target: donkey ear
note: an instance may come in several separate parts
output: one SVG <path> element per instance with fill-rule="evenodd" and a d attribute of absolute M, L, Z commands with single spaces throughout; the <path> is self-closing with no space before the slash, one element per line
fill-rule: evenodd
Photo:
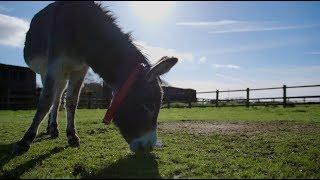
<path fill-rule="evenodd" d="M 174 57 L 170 57 L 164 56 L 159 61 L 159 62 L 154 65 L 147 74 L 146 77 L 147 81 L 150 82 L 156 78 L 157 77 L 168 72 L 173 66 L 177 63 L 178 59 Z"/>

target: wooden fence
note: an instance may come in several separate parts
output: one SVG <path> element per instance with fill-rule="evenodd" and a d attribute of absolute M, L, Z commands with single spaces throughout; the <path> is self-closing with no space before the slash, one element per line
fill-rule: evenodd
<path fill-rule="evenodd" d="M 24 109 L 31 109 L 35 108 L 37 97 L 33 95 L 21 95 L 9 94 L 6 96 L 0 96 L 0 109 L 11 109 L 15 110 Z"/>
<path fill-rule="evenodd" d="M 291 106 L 295 104 L 320 104 L 320 95 L 300 96 L 287 96 L 288 89 L 307 88 L 311 88 L 320 87 L 320 85 L 289 86 L 283 85 L 282 87 L 260 88 L 250 88 L 234 90 L 220 90 L 201 92 L 196 92 L 196 94 L 215 94 L 215 99 L 202 98 L 198 98 L 194 101 L 190 101 L 190 98 L 186 98 L 186 100 L 179 100 L 173 101 L 165 98 L 162 108 L 181 107 L 206 107 L 239 106 L 243 106 L 250 107 L 248 106 L 271 105 L 281 105 L 285 107 Z M 38 97 L 34 96 L 26 95 L 12 95 L 4 97 L 0 95 L 0 109 L 25 109 L 36 108 Z M 109 103 L 105 99 L 89 98 L 80 98 L 78 108 L 84 108 L 93 109 L 100 108 L 104 109 L 107 108 Z M 267 91 L 270 90 L 282 90 L 282 96 L 274 97 L 270 97 L 250 98 L 250 93 L 257 91 Z M 235 92 L 244 92 L 245 98 L 222 99 L 221 96 L 222 93 L 232 93 Z M 305 101 L 309 99 L 318 99 L 318 101 Z M 293 102 L 297 99 L 302 99 L 302 102 Z"/>
<path fill-rule="evenodd" d="M 320 85 L 315 85 L 293 86 L 289 86 L 283 85 L 282 87 L 260 88 L 256 88 L 250 89 L 250 88 L 234 90 L 221 90 L 211 91 L 201 92 L 197 92 L 197 94 L 202 94 L 215 93 L 215 99 L 210 99 L 198 98 L 198 103 L 204 103 L 208 104 L 212 106 L 212 104 L 217 107 L 221 106 L 247 106 L 245 107 L 260 105 L 282 105 L 284 108 L 293 104 L 320 104 L 320 101 L 315 101 L 307 102 L 304 100 L 309 99 L 320 99 L 320 95 L 306 96 L 287 96 L 287 90 L 289 89 L 300 88 L 309 88 L 320 87 Z M 255 91 L 277 90 L 275 89 L 282 89 L 283 95 L 280 97 L 268 97 L 254 98 L 250 98 L 250 92 Z M 220 94 L 223 93 L 231 93 L 233 92 L 245 92 L 246 98 L 224 99 L 220 99 Z M 303 101 L 301 102 L 297 102 L 289 101 L 296 99 L 303 99 Z M 230 102 L 235 102 L 234 104 L 230 105 Z M 262 102 L 266 100 L 270 100 L 265 102 Z M 221 103 L 225 104 L 221 105 Z"/>

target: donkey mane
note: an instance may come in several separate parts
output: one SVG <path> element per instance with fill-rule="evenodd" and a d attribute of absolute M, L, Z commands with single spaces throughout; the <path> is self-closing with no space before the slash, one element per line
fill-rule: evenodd
<path fill-rule="evenodd" d="M 116 36 L 122 37 L 123 39 L 126 43 L 131 45 L 144 60 L 146 65 L 149 67 L 151 67 L 151 63 L 147 56 L 149 55 L 145 52 L 141 51 L 141 50 L 143 47 L 135 43 L 134 42 L 133 31 L 130 31 L 126 33 L 124 33 L 117 23 L 117 18 L 113 13 L 113 12 L 109 10 L 107 5 L 103 5 L 103 4 L 99 2 L 95 2 L 93 3 L 94 5 L 90 7 L 93 8 L 95 11 L 99 12 L 104 19 L 105 20 L 104 23 L 108 23 L 112 24 L 112 34 L 114 34 Z M 162 84 L 163 82 L 163 80 L 161 76 L 160 75 L 157 79 L 161 82 L 159 83 Z M 163 91 L 161 88 L 161 93 L 163 93 Z M 162 58 L 162 59 L 167 57 L 166 56 Z"/>
<path fill-rule="evenodd" d="M 138 53 L 140 53 L 143 57 L 148 63 L 148 65 L 150 65 L 150 61 L 147 57 L 147 54 L 141 51 L 140 46 L 135 43 L 134 42 L 133 31 L 126 32 L 128 33 L 123 32 L 122 28 L 117 24 L 117 18 L 112 11 L 110 11 L 106 5 L 102 5 L 102 3 L 98 2 L 93 2 L 94 6 L 91 6 L 91 9 L 92 8 L 101 14 L 104 18 L 104 23 L 108 23 L 112 24 L 112 31 L 115 36 L 119 36 L 123 38 L 123 40 L 130 44 L 136 49 Z"/>
<path fill-rule="evenodd" d="M 99 13 L 100 11 L 105 19 L 105 22 L 112 24 L 114 29 L 115 29 L 115 32 L 121 32 L 122 36 L 123 34 L 124 39 L 128 41 L 128 43 L 133 43 L 133 41 L 132 32 L 124 33 L 122 29 L 121 29 L 117 23 L 117 19 L 113 13 L 109 10 L 108 9 L 107 10 L 108 6 L 103 6 L 102 3 L 94 3 L 95 6 L 92 6 L 92 8 L 96 8 Z"/>
<path fill-rule="evenodd" d="M 101 32 L 101 34 L 106 34 L 108 41 L 105 48 L 108 48 L 113 50 L 112 58 L 108 59 L 108 61 L 117 61 L 122 60 L 127 62 L 125 64 L 129 67 L 124 67 L 116 73 L 121 74 L 125 78 L 128 72 L 132 71 L 134 64 L 139 63 L 144 63 L 149 68 L 151 67 L 151 63 L 144 53 L 141 51 L 140 46 L 134 43 L 134 39 L 132 35 L 132 31 L 130 32 L 124 33 L 117 23 L 117 19 L 114 14 L 100 3 L 91 2 L 88 6 L 83 6 L 85 9 L 88 17 L 90 17 L 91 23 L 96 26 L 92 28 L 98 28 L 97 32 Z M 106 60 L 96 59 L 96 63 L 101 65 L 101 67 L 103 66 L 101 63 Z M 98 71 L 97 73 L 101 76 L 103 72 L 99 72 L 99 68 L 96 68 Z M 104 77 L 112 77 L 114 74 L 109 74 Z M 113 71 L 113 69 L 104 69 L 104 71 Z M 119 64 L 119 62 L 114 62 L 115 64 Z M 90 32 L 89 28 L 87 32 Z M 124 60 L 122 56 L 125 56 Z M 69 3 L 68 1 L 64 3 Z M 91 34 L 87 33 L 85 34 Z"/>

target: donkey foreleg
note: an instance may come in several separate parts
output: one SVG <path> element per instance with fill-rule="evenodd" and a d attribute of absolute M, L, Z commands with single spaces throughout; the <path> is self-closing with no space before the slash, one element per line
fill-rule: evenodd
<path fill-rule="evenodd" d="M 66 93 L 66 102 L 65 107 L 67 111 L 67 130 L 66 128 L 68 143 L 71 146 L 79 146 L 80 144 L 80 140 L 76 133 L 75 122 L 74 124 L 75 113 L 78 103 L 78 101 L 83 81 L 88 69 L 87 65 L 86 67 L 85 67 L 81 70 L 72 72 L 70 75 Z"/>
<path fill-rule="evenodd" d="M 62 83 L 57 85 L 59 86 L 56 88 L 55 96 L 53 100 L 52 106 L 49 115 L 48 122 L 47 133 L 53 138 L 55 138 L 59 136 L 58 123 L 58 112 L 60 105 L 61 100 L 61 96 L 65 88 L 66 82 L 60 82 Z"/>

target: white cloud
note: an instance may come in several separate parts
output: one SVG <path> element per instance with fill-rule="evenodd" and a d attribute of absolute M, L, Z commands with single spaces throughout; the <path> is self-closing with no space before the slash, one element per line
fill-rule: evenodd
<path fill-rule="evenodd" d="M 23 47 L 24 42 L 25 38 L 25 34 L 27 31 L 29 27 L 29 22 L 25 20 L 15 17 L 9 16 L 2 14 L 0 14 L 0 45 L 2 45 L 14 47 Z"/>
<path fill-rule="evenodd" d="M 198 53 L 204 54 L 221 55 L 233 53 L 238 53 L 247 52 L 258 51 L 275 48 L 284 47 L 290 45 L 300 43 L 298 44 L 304 43 L 309 41 L 309 39 L 302 39 L 304 40 L 298 39 L 293 39 L 289 40 L 282 40 L 267 42 L 262 42 L 251 44 L 244 44 L 240 46 L 228 47 L 222 47 L 224 48 L 218 47 L 214 48 L 205 50 L 200 50 Z"/>
<path fill-rule="evenodd" d="M 320 68 L 319 64 L 318 66 L 314 65 L 316 66 L 296 66 L 284 68 L 283 67 L 265 68 L 260 68 L 256 69 L 258 73 L 259 72 L 266 73 L 277 75 L 282 75 L 280 76 L 287 75 L 293 77 L 297 77 L 306 74 L 310 73 L 309 74 L 313 73 L 316 74 L 320 74 Z"/>
<path fill-rule="evenodd" d="M 246 32 L 250 32 L 269 31 L 273 31 L 286 30 L 297 29 L 310 28 L 315 26 L 317 25 L 311 24 L 287 25 L 271 22 L 263 22 L 265 21 L 259 22 L 240 21 L 236 20 L 221 20 L 217 21 L 199 21 L 183 22 L 179 22 L 175 24 L 179 26 L 200 27 L 204 27 L 209 29 L 208 33 L 213 34 L 229 33 Z"/>
<path fill-rule="evenodd" d="M 305 52 L 305 54 L 310 55 L 320 55 L 320 51 L 315 51 L 311 52 Z"/>
<path fill-rule="evenodd" d="M 13 10 L 13 8 L 9 8 L 3 5 L 0 5 L 0 12 L 9 12 Z"/>
<path fill-rule="evenodd" d="M 315 25 L 293 25 L 291 26 L 280 26 L 262 27 L 253 27 L 255 26 L 249 27 L 251 26 L 245 27 L 235 27 L 224 29 L 219 30 L 219 29 L 211 31 L 208 32 L 211 34 L 215 34 L 228 33 L 245 32 L 250 32 L 267 31 L 285 30 L 296 29 L 300 29 L 312 27 Z"/>
<path fill-rule="evenodd" d="M 38 87 L 42 88 L 43 86 L 43 85 L 40 74 L 36 74 L 36 87 Z"/>
<path fill-rule="evenodd" d="M 201 70 L 201 67 L 199 66 L 192 65 L 188 65 L 180 68 L 183 70 L 188 71 L 190 72 L 191 71 L 197 71 Z"/>
<path fill-rule="evenodd" d="M 258 82 L 255 79 L 247 77 L 243 77 L 241 78 L 237 77 L 240 75 L 233 75 L 235 76 L 228 75 L 217 73 L 216 72 L 215 76 L 218 79 L 222 81 L 227 82 L 230 84 L 236 84 L 240 86 L 238 87 L 244 87 L 249 85 L 250 84 L 251 86 L 256 84 Z M 230 88 L 229 86 L 228 88 Z"/>
<path fill-rule="evenodd" d="M 194 89 L 198 91 L 213 91 L 224 87 L 228 87 L 228 85 L 223 82 L 218 82 L 214 80 L 211 81 L 207 80 L 191 80 L 183 78 L 179 79 L 171 79 L 168 83 L 172 86 L 183 88 L 190 88 Z"/>
<path fill-rule="evenodd" d="M 188 52 L 178 52 L 177 50 L 173 49 L 169 49 L 161 47 L 153 46 L 142 41 L 136 41 L 134 42 L 149 59 L 152 63 L 154 63 L 161 59 L 164 56 L 174 56 L 178 58 L 179 60 L 193 62 L 194 60 L 194 56 L 192 53 Z"/>
<path fill-rule="evenodd" d="M 200 64 L 205 63 L 207 61 L 207 57 L 206 56 L 202 56 L 202 58 L 201 56 L 198 62 Z"/>
<path fill-rule="evenodd" d="M 232 20 L 221 20 L 219 21 L 212 21 L 210 22 L 206 21 L 190 22 L 180 22 L 176 23 L 176 25 L 181 26 L 216 26 L 225 25 L 234 24 L 238 23 L 238 21 Z"/>
<path fill-rule="evenodd" d="M 96 73 L 90 68 L 88 69 L 90 70 L 88 70 L 86 75 L 84 79 L 84 83 L 88 84 L 91 83 L 98 83 L 102 84 L 103 83 L 103 79 Z"/>
<path fill-rule="evenodd" d="M 221 64 L 212 64 L 212 67 L 215 68 L 219 68 L 234 69 L 239 69 L 240 67 L 241 66 L 230 64 L 225 64 L 227 65 Z"/>
<path fill-rule="evenodd" d="M 84 83 L 87 84 L 94 83 L 98 83 L 102 85 L 103 83 L 103 79 L 96 73 L 91 69 L 93 68 L 89 68 L 89 70 L 88 70 L 86 75 L 84 79 Z M 36 74 L 36 83 L 37 87 L 43 87 L 43 85 L 40 74 Z"/>

